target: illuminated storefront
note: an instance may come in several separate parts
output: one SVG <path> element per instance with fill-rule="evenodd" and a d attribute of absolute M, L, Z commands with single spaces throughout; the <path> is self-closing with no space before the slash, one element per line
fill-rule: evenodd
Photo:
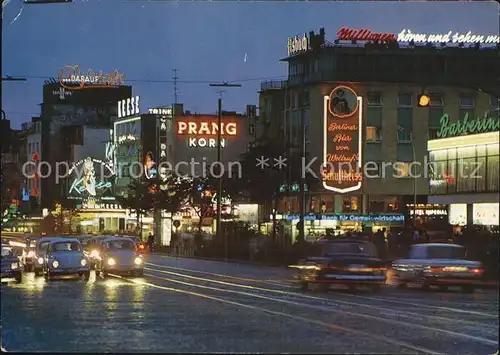
<path fill-rule="evenodd" d="M 499 164 L 499 122 L 498 117 L 494 117 L 494 113 L 486 113 L 483 117 L 472 119 L 467 116 L 460 120 L 450 124 L 448 115 L 443 116 L 438 134 L 439 139 L 428 141 L 429 161 L 429 178 L 430 190 L 429 203 L 449 205 L 449 223 L 453 225 L 473 225 L 499 226 L 499 187 L 500 183 Z"/>

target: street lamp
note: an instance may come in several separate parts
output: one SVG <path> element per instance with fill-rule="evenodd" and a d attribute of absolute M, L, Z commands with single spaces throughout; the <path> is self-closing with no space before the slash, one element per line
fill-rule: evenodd
<path fill-rule="evenodd" d="M 216 208 L 217 212 L 216 217 L 216 236 L 220 238 L 221 224 L 221 205 L 222 183 L 222 175 L 218 179 L 218 189 L 216 197 Z M 222 91 L 218 101 L 218 121 L 217 144 L 217 161 L 221 167 L 221 131 L 222 109 Z M 240 87 L 243 85 L 237 84 L 231 84 L 227 82 L 223 82 L 221 83 L 213 83 L 208 85 L 211 87 L 218 87 L 229 88 Z M 227 261 L 227 236 L 225 239 L 225 258 Z"/>

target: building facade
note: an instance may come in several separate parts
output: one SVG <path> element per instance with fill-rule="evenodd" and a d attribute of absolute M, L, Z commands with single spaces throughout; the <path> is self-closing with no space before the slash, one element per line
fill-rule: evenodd
<path fill-rule="evenodd" d="M 285 146 L 300 146 L 303 133 L 308 162 L 314 160 L 314 170 L 320 186 L 307 192 L 306 213 L 319 214 L 397 215 L 395 224 L 409 220 L 412 205 L 424 205 L 428 203 L 429 183 L 425 168 L 427 160 L 427 140 L 437 136 L 443 117 L 483 117 L 497 103 L 495 86 L 488 77 L 491 73 L 483 65 L 495 66 L 500 57 L 500 50 L 493 48 L 481 50 L 474 48 L 449 48 L 424 45 L 400 45 L 395 41 L 369 41 L 363 38 L 353 39 L 339 36 L 333 45 L 311 33 L 309 45 L 292 52 L 284 61 L 288 63 L 288 79 L 280 82 L 262 82 L 260 96 L 261 118 L 269 125 L 272 135 L 284 141 Z M 325 187 L 324 160 L 340 162 L 337 157 L 351 157 L 364 169 L 358 181 L 341 181 L 341 189 Z M 277 211 L 296 222 L 299 209 L 299 193 L 291 193 L 282 202 Z M 332 104 L 345 101 L 351 112 L 332 111 Z M 431 98 L 427 107 L 419 107 L 418 98 L 423 92 Z M 382 223 L 363 223 L 361 219 L 358 226 L 387 227 Z M 459 87 L 456 77 L 464 80 Z M 295 218 L 288 217 L 295 212 Z M 486 92 L 478 90 L 482 86 Z M 332 223 L 336 228 L 340 223 Z"/>

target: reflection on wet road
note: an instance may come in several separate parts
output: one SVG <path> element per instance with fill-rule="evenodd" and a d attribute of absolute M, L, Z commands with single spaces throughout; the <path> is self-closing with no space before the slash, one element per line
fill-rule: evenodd
<path fill-rule="evenodd" d="M 378 293 L 362 292 L 350 293 L 339 290 L 324 293 L 299 291 L 291 281 L 291 270 L 190 259 L 175 259 L 155 254 L 147 261 L 144 278 L 125 278 L 116 275 L 106 278 L 92 276 L 89 282 L 64 280 L 47 282 L 42 278 L 27 274 L 22 284 L 2 286 L 2 344 L 9 351 L 35 351 L 138 352 L 246 352 L 399 353 L 465 353 L 492 354 L 498 350 L 498 294 L 494 291 L 481 290 L 472 295 L 458 292 L 430 292 L 387 288 Z"/>

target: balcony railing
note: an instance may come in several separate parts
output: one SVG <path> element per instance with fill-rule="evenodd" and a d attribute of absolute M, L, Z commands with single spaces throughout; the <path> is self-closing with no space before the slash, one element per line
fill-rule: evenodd
<path fill-rule="evenodd" d="M 265 81 L 261 82 L 261 91 L 268 90 L 275 90 L 284 89 L 287 85 L 287 80 L 272 80 L 270 81 Z"/>

